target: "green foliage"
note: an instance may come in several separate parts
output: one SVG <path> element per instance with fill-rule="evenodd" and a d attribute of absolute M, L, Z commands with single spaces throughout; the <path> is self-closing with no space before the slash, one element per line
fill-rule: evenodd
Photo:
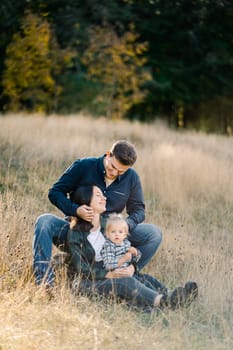
<path fill-rule="evenodd" d="M 135 22 L 137 29 L 150 44 L 149 59 L 153 74 L 153 80 L 150 85 L 150 95 L 147 102 L 153 112 L 168 115 L 176 115 L 177 122 L 181 105 L 184 109 L 184 115 L 187 108 L 195 111 L 198 104 L 208 103 L 213 98 L 232 94 L 233 88 L 233 63 L 232 59 L 233 49 L 232 35 L 233 27 L 233 8 L 232 1 L 225 0 L 221 1 L 217 0 L 210 1 L 206 0 L 181 0 L 176 2 L 172 1 L 145 1 L 143 8 L 137 1 L 133 1 L 132 10 L 136 15 Z"/>
<path fill-rule="evenodd" d="M 63 88 L 61 93 L 58 98 L 58 104 L 57 106 L 59 113 L 74 113 L 78 111 L 87 111 L 95 115 L 99 115 L 104 114 L 104 109 L 107 106 L 102 106 L 102 104 L 95 101 L 95 97 L 101 89 L 102 87 L 100 83 L 92 81 L 86 79 L 85 74 L 80 73 L 80 74 L 72 72 L 67 72 L 60 78 L 59 82 Z"/>
<path fill-rule="evenodd" d="M 233 107 L 233 101 L 232 96 L 227 96 L 225 97 L 220 97 L 212 99 L 211 101 L 200 104 L 195 111 L 191 110 L 186 110 L 187 117 L 185 116 L 187 120 L 187 127 L 192 129 L 204 131 L 208 133 L 212 133 L 216 132 L 216 125 L 218 128 L 217 132 L 220 134 L 226 134 L 232 137 L 233 133 L 233 119 L 232 115 Z"/>
<path fill-rule="evenodd" d="M 3 78 L 3 92 L 9 99 L 9 104 L 8 109 L 15 111 L 25 107 L 33 111 L 41 112 L 48 112 L 54 109 L 55 97 L 61 93 L 61 87 L 56 84 L 56 76 L 60 75 L 63 65 L 68 63 L 71 57 L 71 53 L 60 50 L 55 38 L 50 28 L 48 21 L 38 16 L 28 12 L 23 21 L 21 27 L 21 32 L 14 34 L 12 41 L 7 48 L 5 64 L 6 68 Z"/>
<path fill-rule="evenodd" d="M 131 25 L 129 30 L 119 37 L 112 27 L 108 25 L 102 28 L 98 26 L 93 28 L 89 31 L 89 37 L 90 43 L 82 58 L 82 62 L 87 68 L 88 78 L 99 81 L 103 84 L 104 88 L 98 95 L 96 99 L 97 102 L 103 102 L 107 108 L 106 113 L 108 117 L 112 117 L 121 118 L 131 107 L 134 104 L 140 103 L 146 94 L 139 88 L 144 82 L 151 79 L 150 73 L 143 68 L 147 61 L 144 55 L 148 48 L 146 41 L 142 43 L 138 42 L 138 34 L 134 32 L 134 27 Z"/>
<path fill-rule="evenodd" d="M 87 97 L 86 106 L 95 112 L 121 115 L 146 121 L 152 120 L 158 115 L 174 125 L 186 127 L 196 124 L 205 129 L 208 123 L 208 129 L 217 131 L 222 129 L 222 124 L 229 125 L 228 105 L 226 101 L 233 93 L 233 44 L 232 40 L 233 24 L 233 4 L 231 0 L 181 0 L 177 1 L 143 0 L 93 0 L 89 1 L 79 0 L 53 0 L 49 1 L 39 0 L 28 1 L 24 0 L 2 0 L 0 7 L 1 24 L 0 53 L 0 77 L 12 81 L 16 81 L 15 76 L 20 75 L 18 67 L 22 67 L 22 73 L 29 65 L 24 62 L 30 56 L 33 64 L 37 63 L 36 58 L 42 54 L 36 50 L 26 49 L 26 38 L 23 32 L 23 25 L 19 25 L 20 19 L 24 17 L 25 10 L 29 10 L 47 23 L 49 30 L 48 54 L 43 58 L 47 71 L 39 74 L 41 82 L 34 87 L 38 78 L 38 74 L 31 80 L 30 87 L 22 90 L 21 84 L 15 82 L 12 87 L 0 86 L 0 109 L 3 110 L 6 105 L 6 98 L 11 101 L 7 105 L 7 109 L 43 109 L 49 112 L 66 106 L 66 112 L 83 109 Z M 146 49 L 140 56 L 148 60 L 146 64 L 152 79 L 138 81 L 139 73 L 143 71 L 139 66 L 133 71 L 132 56 L 128 62 L 124 61 L 122 56 L 127 56 L 127 52 L 120 51 L 116 44 L 117 40 L 126 46 L 129 24 L 134 22 L 135 32 L 139 37 L 135 38 L 135 44 L 140 39 L 141 43 L 146 43 Z M 60 47 L 65 51 L 71 47 L 76 54 L 75 69 L 59 63 L 60 70 L 54 70 L 54 57 L 59 57 Z M 210 106 L 213 100 L 221 101 L 220 117 L 216 117 Z M 83 54 L 89 51 L 95 54 L 86 63 L 86 70 L 84 70 L 80 61 Z M 94 65 L 101 64 L 102 74 L 90 74 Z M 122 69 L 124 82 L 114 81 L 114 70 L 119 74 Z M 130 76 L 136 75 L 137 85 L 129 77 L 126 85 L 126 73 L 128 68 Z M 52 46 L 53 38 L 57 38 L 59 45 L 53 51 Z M 90 28 L 100 28 L 92 33 L 94 37 L 90 38 Z M 112 83 L 109 78 L 110 64 L 112 64 Z M 12 51 L 11 46 L 15 46 L 15 51 L 23 52 L 21 56 Z M 15 91 L 20 88 L 20 97 L 15 98 Z M 203 108 L 210 109 L 207 113 L 198 114 Z M 115 59 L 118 55 L 122 61 L 121 65 Z M 15 40 L 19 40 L 22 46 L 17 47 Z M 103 77 L 108 68 L 108 78 Z M 43 76 L 51 77 L 49 83 Z M 103 32 L 109 27 L 109 32 Z M 43 36 L 38 29 L 38 35 Z M 37 43 L 37 38 L 31 42 Z M 69 76 L 70 82 L 65 78 Z M 105 43 L 110 48 L 104 47 Z M 41 72 L 37 66 L 37 72 Z M 101 96 L 97 93 L 99 89 Z"/>

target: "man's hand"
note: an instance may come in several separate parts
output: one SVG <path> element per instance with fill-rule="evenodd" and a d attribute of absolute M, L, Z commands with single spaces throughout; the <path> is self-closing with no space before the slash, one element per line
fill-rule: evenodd
<path fill-rule="evenodd" d="M 105 277 L 110 279 L 117 278 L 128 277 L 132 277 L 135 271 L 135 269 L 133 265 L 130 265 L 130 266 L 123 268 L 118 268 L 112 271 L 109 271 L 106 275 Z"/>
<path fill-rule="evenodd" d="M 91 222 L 93 220 L 94 216 L 94 212 L 92 208 L 86 205 L 82 205 L 78 207 L 76 212 L 77 216 L 83 219 L 84 220 Z"/>

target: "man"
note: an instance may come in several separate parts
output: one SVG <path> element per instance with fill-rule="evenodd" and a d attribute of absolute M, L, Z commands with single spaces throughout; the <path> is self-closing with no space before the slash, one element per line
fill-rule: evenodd
<path fill-rule="evenodd" d="M 74 162 L 50 189 L 48 196 L 51 202 L 67 216 L 76 216 L 88 221 L 92 221 L 93 217 L 93 211 L 89 206 L 85 205 L 79 206 L 71 201 L 72 193 L 75 189 L 81 185 L 96 185 L 102 190 L 107 200 L 106 211 L 103 215 L 103 225 L 102 230 L 104 230 L 104 224 L 109 214 L 114 212 L 121 213 L 125 208 L 128 215 L 126 219 L 129 229 L 129 239 L 134 247 L 138 248 L 142 255 L 138 264 L 139 270 L 143 268 L 151 259 L 160 245 L 162 235 L 158 227 L 150 224 L 141 223 L 145 220 L 145 207 L 141 183 L 138 175 L 132 167 L 136 161 L 137 155 L 135 148 L 130 142 L 124 140 L 120 140 L 113 144 L 112 149 L 102 156 L 97 158 L 91 157 L 79 159 Z M 49 286 L 54 285 L 54 272 L 51 265 L 52 243 L 59 247 L 64 246 L 69 226 L 68 221 L 51 214 L 44 214 L 39 216 L 36 222 L 33 246 L 34 257 L 33 266 L 37 285 L 43 283 Z M 125 273 L 130 276 L 134 274 L 134 267 L 131 265 L 125 268 Z"/>

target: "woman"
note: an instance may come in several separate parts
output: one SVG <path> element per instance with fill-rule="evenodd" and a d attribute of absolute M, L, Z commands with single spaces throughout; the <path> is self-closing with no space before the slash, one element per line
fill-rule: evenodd
<path fill-rule="evenodd" d="M 67 237 L 68 263 L 69 274 L 72 279 L 72 284 L 74 291 L 78 292 L 95 293 L 106 296 L 112 296 L 126 300 L 129 304 L 141 307 L 150 307 L 150 308 L 167 306 L 173 309 L 190 304 L 197 295 L 198 291 L 197 284 L 190 281 L 186 283 L 184 287 L 179 287 L 171 292 L 161 283 L 154 277 L 144 274 L 137 273 L 137 266 L 135 261 L 130 266 L 109 271 L 104 268 L 102 258 L 100 253 L 105 240 L 101 226 L 101 214 L 105 211 L 106 199 L 98 186 L 80 186 L 71 196 L 71 200 L 77 204 L 82 205 L 86 205 L 92 208 L 94 217 L 91 222 L 76 218 L 72 218 Z"/>

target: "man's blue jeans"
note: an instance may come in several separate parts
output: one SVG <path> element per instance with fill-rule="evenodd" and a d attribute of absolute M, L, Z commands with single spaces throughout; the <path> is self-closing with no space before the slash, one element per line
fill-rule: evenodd
<path fill-rule="evenodd" d="M 37 285 L 43 283 L 53 285 L 54 281 L 54 272 L 51 264 L 52 248 L 53 244 L 64 251 L 65 247 L 66 237 L 69 228 L 69 224 L 66 220 L 52 214 L 43 214 L 36 219 L 35 230 L 33 244 L 33 268 Z M 162 240 L 162 233 L 156 225 L 142 223 L 137 225 L 135 229 L 130 233 L 129 238 L 133 246 L 137 247 L 141 251 L 142 255 L 138 264 L 139 270 L 141 270 L 151 259 L 157 250 Z"/>

